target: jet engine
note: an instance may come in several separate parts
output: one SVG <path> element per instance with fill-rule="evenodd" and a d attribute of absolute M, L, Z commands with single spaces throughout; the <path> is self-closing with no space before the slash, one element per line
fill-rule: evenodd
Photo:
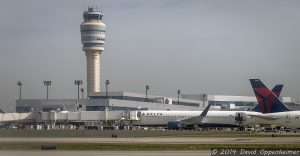
<path fill-rule="evenodd" d="M 182 124 L 181 126 L 180 121 L 170 121 L 172 122 L 168 122 L 167 127 L 167 129 L 174 129 L 178 130 L 178 129 L 182 128 Z"/>

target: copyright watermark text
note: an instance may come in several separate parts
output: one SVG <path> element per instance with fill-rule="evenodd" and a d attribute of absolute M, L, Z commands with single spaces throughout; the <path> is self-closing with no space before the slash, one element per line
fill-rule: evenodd
<path fill-rule="evenodd" d="M 300 149 L 255 149 L 241 148 L 237 149 L 231 148 L 212 148 L 211 151 L 211 156 L 293 156 L 300 155 Z"/>

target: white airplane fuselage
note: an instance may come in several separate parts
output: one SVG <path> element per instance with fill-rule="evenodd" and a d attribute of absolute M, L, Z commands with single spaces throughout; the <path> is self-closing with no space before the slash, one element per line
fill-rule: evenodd
<path fill-rule="evenodd" d="M 300 111 L 295 111 L 283 112 L 275 113 L 263 114 L 259 112 L 247 111 L 208 111 L 207 115 L 203 119 L 201 122 L 195 123 L 189 123 L 194 124 L 206 125 L 212 127 L 229 127 L 238 126 L 239 124 L 236 118 L 238 113 L 244 114 L 243 119 L 243 125 L 253 125 L 257 124 L 270 125 L 275 125 L 283 127 L 291 128 L 295 129 L 296 128 L 300 128 Z M 166 111 L 149 110 L 145 111 L 141 111 L 139 116 L 140 120 L 131 122 L 133 125 L 148 126 L 165 126 L 170 122 L 179 121 L 183 121 L 186 119 L 198 116 L 203 112 L 201 111 Z M 271 121 L 268 117 L 273 118 Z M 254 114 L 257 117 L 253 117 Z"/>
<path fill-rule="evenodd" d="M 272 117 L 276 118 L 273 120 L 269 120 L 258 118 L 253 118 L 251 119 L 255 122 L 259 122 L 261 124 L 271 124 L 283 127 L 291 128 L 295 129 L 300 128 L 300 111 L 285 111 L 287 112 L 283 112 L 273 113 L 263 114 L 263 116 L 268 117 Z"/>
<path fill-rule="evenodd" d="M 166 125 L 170 122 L 179 121 L 183 121 L 184 124 L 184 120 L 198 116 L 203 112 L 201 111 L 164 111 L 148 110 L 146 111 L 141 111 L 139 116 L 140 120 L 138 121 L 133 121 L 132 123 L 133 125 L 148 126 L 155 126 L 162 125 L 160 126 Z M 203 120 L 193 124 L 200 124 L 215 127 L 221 126 L 224 127 L 229 126 L 227 127 L 238 126 L 238 124 L 236 119 L 237 113 L 242 113 L 246 114 L 248 113 L 257 114 L 261 114 L 261 113 L 246 111 L 208 111 L 207 115 L 203 118 Z M 246 115 L 245 114 L 244 122 L 247 124 L 255 124 L 255 120 L 247 120 L 251 118 Z"/>

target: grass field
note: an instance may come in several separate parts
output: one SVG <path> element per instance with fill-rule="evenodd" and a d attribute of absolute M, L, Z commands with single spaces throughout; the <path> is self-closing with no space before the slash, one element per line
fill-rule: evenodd
<path fill-rule="evenodd" d="M 272 149 L 285 148 L 300 148 L 300 144 L 264 144 L 266 145 L 258 144 L 120 144 L 98 143 L 51 143 L 51 145 L 55 145 L 57 150 L 88 150 L 111 151 L 166 151 L 199 150 L 209 150 L 212 148 L 259 148 L 257 149 L 264 148 Z M 8 143 L 0 143 L 0 150 L 41 150 L 42 145 L 50 145 L 43 143 L 33 143 L 29 142 L 19 143 L 10 142 Z"/>

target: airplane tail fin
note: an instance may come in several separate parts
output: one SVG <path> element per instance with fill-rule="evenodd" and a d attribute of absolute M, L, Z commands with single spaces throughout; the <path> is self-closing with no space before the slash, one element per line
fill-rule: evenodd
<path fill-rule="evenodd" d="M 281 91 L 283 87 L 283 85 L 281 84 L 279 84 L 275 86 L 272 90 L 272 91 L 278 98 L 280 95 Z"/>
<path fill-rule="evenodd" d="M 276 96 L 280 94 L 275 95 L 275 94 L 270 90 L 258 79 L 250 79 L 250 82 L 254 91 L 256 97 L 259 105 L 259 107 L 262 113 L 274 113 L 279 112 L 292 111 Z M 275 88 L 275 92 L 276 92 L 280 89 L 281 92 L 282 87 L 276 87 L 276 85 L 273 89 Z M 279 91 L 278 93 L 280 93 Z"/>
<path fill-rule="evenodd" d="M 283 85 L 281 84 L 277 84 L 272 90 L 272 91 L 278 98 L 280 96 L 282 88 L 283 88 Z M 262 112 L 259 105 L 256 105 L 256 106 L 248 110 L 249 111 Z"/>

